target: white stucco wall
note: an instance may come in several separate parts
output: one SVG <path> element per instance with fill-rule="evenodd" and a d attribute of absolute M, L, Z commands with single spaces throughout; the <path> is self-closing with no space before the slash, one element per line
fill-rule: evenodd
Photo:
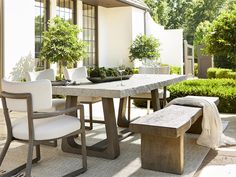
<path fill-rule="evenodd" d="M 156 24 L 148 12 L 147 17 L 147 35 L 152 35 L 158 39 L 159 39 L 160 43 L 160 54 L 161 54 L 160 58 L 160 62 L 165 64 L 169 64 L 174 66 L 183 67 L 183 29 L 177 29 L 169 30 L 165 30 L 163 26 Z"/>
<path fill-rule="evenodd" d="M 161 39 L 162 43 L 162 49 L 161 62 L 163 63 L 170 64 L 176 66 L 183 66 L 183 30 L 181 29 L 174 29 L 172 30 L 166 30 L 164 31 L 164 35 L 165 37 Z"/>
<path fill-rule="evenodd" d="M 136 40 L 134 39 L 138 36 L 136 35 L 143 35 L 144 33 L 144 14 L 145 12 L 143 10 L 135 8 L 132 7 L 132 40 Z"/>
<path fill-rule="evenodd" d="M 16 79 L 17 74 L 18 70 L 14 73 L 14 77 L 10 74 L 16 66 L 22 63 L 18 63 L 24 59 L 32 59 L 34 56 L 34 1 L 30 0 L 5 0 L 4 3 L 5 12 L 4 17 L 4 24 L 5 22 L 4 29 L 5 34 L 4 49 L 4 69 L 5 67 L 4 74 L 5 78 L 12 79 Z"/>
<path fill-rule="evenodd" d="M 117 66 L 123 64 L 128 65 L 126 66 L 131 65 L 131 64 L 128 59 L 128 49 L 131 43 L 132 39 L 132 8 L 130 7 L 108 8 L 99 7 L 98 11 L 99 37 L 98 42 L 99 40 L 99 66 L 112 67 Z"/>

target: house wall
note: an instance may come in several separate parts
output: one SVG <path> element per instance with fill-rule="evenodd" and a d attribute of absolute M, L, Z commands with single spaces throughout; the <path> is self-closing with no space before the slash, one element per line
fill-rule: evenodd
<path fill-rule="evenodd" d="M 34 17 L 34 5 L 34 1 L 30 0 L 19 1 L 13 0 L 4 0 L 4 30 L 5 34 L 4 45 L 4 75 L 7 79 L 11 79 L 15 80 L 20 77 L 20 73 L 16 69 L 15 67 L 19 67 L 23 64 L 26 59 L 30 63 L 34 55 Z"/>
<path fill-rule="evenodd" d="M 160 43 L 160 54 L 161 54 L 160 58 L 160 62 L 163 63 L 172 65 L 177 66 L 183 68 L 183 30 L 181 29 L 165 30 L 164 27 L 156 23 L 152 18 L 148 12 L 147 15 L 147 35 L 152 35 L 158 39 L 159 39 Z"/>
<path fill-rule="evenodd" d="M 133 66 L 128 57 L 129 55 L 129 47 L 138 34 L 144 34 L 144 11 L 133 7 L 128 7 L 106 8 L 99 6 L 98 9 L 98 42 L 99 50 L 98 48 L 99 66 L 112 67 L 123 64 L 127 66 Z M 5 24 L 4 26 L 5 36 L 4 44 L 5 48 L 3 52 L 5 54 L 5 58 L 3 66 L 4 68 L 4 74 L 6 78 L 16 80 L 21 78 L 17 77 L 23 75 L 16 70 L 16 66 L 21 66 L 23 61 L 27 66 L 25 67 L 34 67 L 34 30 L 34 1 L 30 0 L 19 1 L 11 0 L 5 0 L 5 11 L 4 18 Z M 178 66 L 183 66 L 183 57 L 182 30 L 164 30 L 164 28 L 154 22 L 148 13 L 146 16 L 147 22 L 146 27 L 147 35 L 152 34 L 160 40 L 161 44 L 161 55 L 160 62 Z M 82 2 L 78 0 L 77 7 L 77 22 L 79 27 L 82 28 Z M 50 0 L 51 17 L 54 17 L 56 13 L 55 8 L 56 4 L 56 0 Z M 79 37 L 82 38 L 82 32 Z M 83 64 L 80 62 L 79 66 Z"/>
<path fill-rule="evenodd" d="M 131 25 L 132 29 L 132 40 L 136 40 L 134 39 L 138 36 L 136 35 L 143 35 L 144 33 L 144 16 L 145 12 L 143 10 L 132 7 L 131 10 L 132 8 L 132 27 Z"/>
<path fill-rule="evenodd" d="M 109 8 L 99 7 L 98 10 L 98 20 L 99 28 L 98 26 L 99 56 L 99 66 L 112 67 L 117 66 L 123 64 L 127 65 L 131 65 L 131 63 L 127 60 L 128 54 L 128 49 L 131 43 L 132 39 L 132 9 L 131 7 L 127 7 Z"/>

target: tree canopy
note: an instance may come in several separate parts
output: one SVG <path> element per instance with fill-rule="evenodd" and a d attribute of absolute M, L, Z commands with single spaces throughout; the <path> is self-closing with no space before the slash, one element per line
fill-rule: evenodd
<path fill-rule="evenodd" d="M 154 20 L 165 27 L 167 29 L 173 29 L 184 28 L 184 38 L 188 40 L 189 43 L 192 43 L 193 41 L 195 31 L 199 23 L 206 21 L 206 20 L 212 22 L 219 14 L 221 10 L 224 6 L 230 0 L 145 0 L 145 1 L 151 10 L 151 14 Z"/>
<path fill-rule="evenodd" d="M 205 40 L 206 52 L 210 54 L 221 56 L 225 56 L 232 59 L 235 63 L 236 61 L 236 1 L 231 7 L 223 12 L 213 21 L 205 38 Z"/>
<path fill-rule="evenodd" d="M 43 37 L 43 43 L 42 48 L 40 54 L 40 58 L 44 60 L 46 60 L 53 63 L 58 62 L 61 64 L 65 65 L 68 63 L 72 63 L 82 59 L 86 56 L 86 43 L 78 38 L 77 35 L 80 31 L 77 27 L 76 25 L 73 25 L 59 17 L 52 18 L 49 22 L 48 30 L 44 32 Z"/>
<path fill-rule="evenodd" d="M 159 50 L 160 44 L 158 40 L 152 36 L 140 35 L 136 37 L 136 38 L 133 42 L 130 47 L 130 57 L 129 55 L 130 61 L 134 61 L 135 59 L 144 60 L 142 59 L 147 59 L 154 60 L 159 58 L 160 57 L 160 53 Z"/>

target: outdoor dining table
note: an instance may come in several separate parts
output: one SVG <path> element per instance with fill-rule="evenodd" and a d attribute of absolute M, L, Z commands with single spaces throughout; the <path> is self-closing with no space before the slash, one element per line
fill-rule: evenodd
<path fill-rule="evenodd" d="M 129 123 L 125 116 L 126 110 L 127 101 L 127 97 L 136 95 L 140 93 L 151 92 L 154 112 L 160 109 L 160 104 L 158 96 L 158 88 L 166 88 L 166 86 L 185 80 L 187 76 L 181 75 L 175 75 L 153 74 L 134 74 L 131 78 L 127 80 L 122 80 L 123 84 L 121 86 L 121 81 L 117 81 L 100 83 L 93 83 L 89 81 L 86 81 L 78 85 L 58 86 L 53 86 L 52 91 L 54 95 L 62 95 L 66 96 L 66 107 L 71 107 L 76 106 L 77 102 L 77 97 L 82 96 L 102 97 L 102 101 L 105 124 L 106 134 L 106 139 L 91 146 L 87 146 L 87 155 L 92 156 L 100 157 L 109 159 L 113 159 L 117 158 L 120 154 L 119 138 L 117 130 L 117 124 L 122 127 L 128 127 Z M 69 137 L 62 140 L 62 150 L 66 152 L 75 153 L 80 153 L 81 149 L 79 144 L 75 142 L 75 137 Z M 116 121 L 113 98 L 120 98 L 118 117 L 117 123 L 116 125 Z M 76 112 L 73 114 L 77 114 Z"/>

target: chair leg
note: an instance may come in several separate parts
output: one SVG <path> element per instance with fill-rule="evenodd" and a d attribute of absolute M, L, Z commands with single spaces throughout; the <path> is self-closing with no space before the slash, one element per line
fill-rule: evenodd
<path fill-rule="evenodd" d="M 6 142 L 0 156 L 0 167 L 2 163 L 5 156 L 7 152 L 9 147 L 12 140 L 9 138 L 7 138 Z"/>
<path fill-rule="evenodd" d="M 131 97 L 128 97 L 128 120 L 130 123 L 131 117 Z"/>
<path fill-rule="evenodd" d="M 36 145 L 36 157 L 38 161 L 41 159 L 40 146 L 41 145 Z M 56 140 L 56 142 L 57 142 L 57 141 Z"/>
<path fill-rule="evenodd" d="M 32 164 L 33 154 L 33 147 L 34 149 L 33 141 L 29 141 L 28 154 L 26 168 L 25 172 L 25 176 L 30 177 L 31 175 Z M 37 155 L 37 152 L 36 153 Z"/>
<path fill-rule="evenodd" d="M 93 114 L 92 103 L 89 103 L 89 111 L 90 125 L 90 130 L 94 129 L 93 128 Z"/>
<path fill-rule="evenodd" d="M 83 165 L 83 168 L 86 172 L 87 168 L 87 158 L 86 145 L 85 132 L 82 132 L 81 134 L 81 138 L 82 152 L 82 157 L 83 163 L 82 161 Z"/>
<path fill-rule="evenodd" d="M 64 177 L 74 177 L 79 175 L 80 174 L 84 173 L 87 169 L 87 158 L 86 145 L 85 132 L 82 132 L 81 135 L 81 142 L 82 150 L 81 148 L 82 160 L 82 168 L 79 169 L 63 176 Z"/>
<path fill-rule="evenodd" d="M 26 167 L 29 163 L 28 161 L 27 163 L 25 163 L 12 170 L 7 172 L 0 176 L 5 177 L 10 177 L 15 175 L 26 168 Z M 38 157 L 32 160 L 32 158 L 30 163 L 31 165 L 32 167 L 32 163 L 37 163 L 40 159 L 39 144 L 38 147 L 36 145 L 36 156 Z M 9 144 L 6 143 L 4 147 L 5 150 L 5 146 L 7 149 L 7 145 L 9 148 Z M 2 157 L 5 158 L 2 155 L 6 156 L 2 153 L 1 155 L 1 159 Z M 31 172 L 31 167 L 30 169 L 30 173 L 26 173 L 26 174 L 30 174 Z M 29 176 L 31 175 L 24 175 L 28 177 Z M 33 155 L 33 150 L 32 153 L 31 158 Z M 6 154 L 6 151 L 5 152 Z M 28 154 L 29 156 L 29 153 Z"/>
<path fill-rule="evenodd" d="M 40 144 L 53 147 L 57 147 L 57 140 L 53 140 L 51 141 L 45 141 Z"/>
<path fill-rule="evenodd" d="M 93 114 L 92 103 L 88 103 L 89 105 L 89 119 L 85 119 L 85 122 L 89 122 L 89 126 L 85 126 L 85 129 L 90 130 L 94 129 L 93 128 Z"/>
<path fill-rule="evenodd" d="M 147 114 L 151 113 L 150 112 L 150 100 L 147 100 Z"/>

